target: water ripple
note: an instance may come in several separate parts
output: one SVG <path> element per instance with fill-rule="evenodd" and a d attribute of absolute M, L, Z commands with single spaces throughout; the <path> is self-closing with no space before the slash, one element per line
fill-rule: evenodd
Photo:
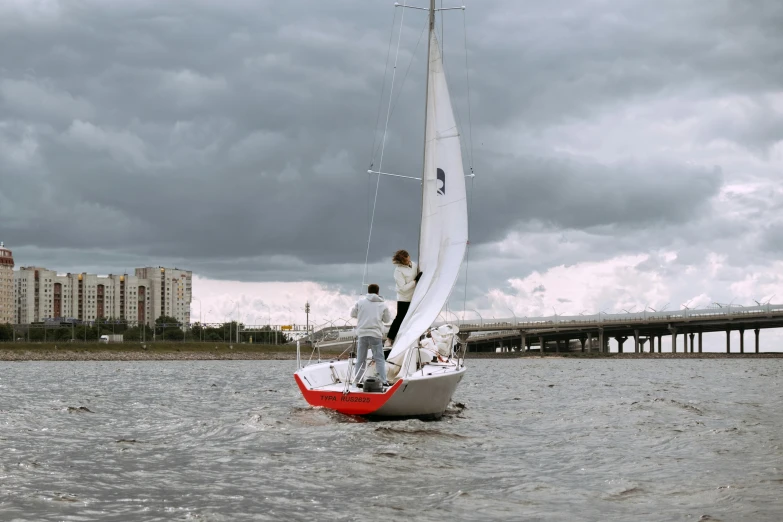
<path fill-rule="evenodd" d="M 783 363 L 776 360 L 475 360 L 442 421 L 371 421 L 306 406 L 291 378 L 292 363 L 284 361 L 47 362 L 0 363 L 0 520 L 65 520 L 371 520 L 391 517 L 421 520 L 465 519 L 474 520 L 671 520 L 779 520 L 783 502 L 779 493 L 783 478 L 783 404 L 774 392 L 783 375 Z"/>

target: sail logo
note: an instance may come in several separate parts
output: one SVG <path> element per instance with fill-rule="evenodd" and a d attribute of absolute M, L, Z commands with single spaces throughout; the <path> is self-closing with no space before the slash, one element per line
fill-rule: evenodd
<path fill-rule="evenodd" d="M 445 195 L 445 172 L 441 169 L 437 167 L 437 194 L 442 196 Z"/>

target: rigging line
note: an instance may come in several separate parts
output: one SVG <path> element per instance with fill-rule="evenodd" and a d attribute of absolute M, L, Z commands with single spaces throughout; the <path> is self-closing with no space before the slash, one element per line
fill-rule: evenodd
<path fill-rule="evenodd" d="M 372 166 L 375 153 L 375 146 L 377 142 L 378 126 L 380 119 L 384 90 L 385 92 L 385 81 L 387 76 L 390 54 L 392 44 L 395 21 L 396 21 L 396 7 L 393 12 L 393 16 L 392 25 L 390 29 L 390 36 L 388 45 L 386 62 L 382 84 L 382 89 L 379 97 L 379 101 L 373 135 L 373 142 L 370 151 L 370 156 L 369 161 L 371 166 Z"/>
<path fill-rule="evenodd" d="M 473 173 L 473 157 L 474 153 L 473 149 L 472 130 L 472 118 L 471 113 L 469 72 L 468 55 L 468 45 L 466 25 L 466 19 L 465 10 L 463 10 L 464 47 L 465 49 L 465 61 L 466 81 L 467 87 L 469 131 L 470 153 L 469 157 L 471 173 Z"/>
<path fill-rule="evenodd" d="M 370 152 L 369 163 L 371 169 L 374 162 L 378 132 L 378 128 L 383 100 L 383 96 L 385 89 L 385 83 L 387 75 L 394 30 L 396 18 L 396 6 L 393 11 L 393 17 L 391 26 L 383 79 L 382 82 L 382 88 L 380 93 L 375 125 L 373 129 L 373 140 Z M 368 176 L 367 183 L 367 196 L 365 200 L 367 203 L 367 211 L 368 221 L 371 217 L 370 198 L 371 190 L 371 180 Z"/>
<path fill-rule="evenodd" d="M 404 8 L 401 17 L 398 39 L 390 88 L 389 102 L 383 136 L 381 142 L 381 150 L 378 171 L 382 173 L 382 165 L 385 149 L 385 145 L 391 109 L 393 91 L 396 74 L 397 65 L 401 40 L 401 36 L 404 25 Z M 362 278 L 362 292 L 364 292 L 364 286 L 366 282 L 368 267 L 369 254 L 375 214 L 377 205 L 377 200 L 381 175 L 378 174 L 376 185 L 369 230 L 364 272 Z M 403 9 L 408 1 L 403 0 Z"/>
<path fill-rule="evenodd" d="M 475 188 L 474 184 L 475 180 L 474 173 L 474 155 L 472 135 L 472 117 L 471 113 L 469 72 L 468 53 L 468 45 L 465 8 L 463 10 L 463 26 L 464 40 L 466 80 L 467 88 L 468 116 L 469 148 L 470 152 L 468 156 L 471 175 L 471 185 L 470 198 L 468 206 L 468 223 L 470 223 L 470 218 L 472 211 L 472 207 Z M 470 232 L 468 235 L 468 241 L 466 249 L 466 262 L 465 279 L 463 303 L 463 321 L 465 317 L 468 285 L 469 265 L 470 239 Z M 466 343 L 466 354 L 467 352 L 467 341 Z M 467 4 L 467 0 L 463 1 Z"/>
<path fill-rule="evenodd" d="M 411 58 L 407 67 L 406 72 L 403 78 L 399 89 L 397 95 L 391 108 L 391 114 L 394 114 L 394 112 L 401 96 L 407 78 L 411 69 L 412 64 L 424 33 L 429 23 L 425 23 L 420 34 L 415 47 L 411 55 Z M 380 143 L 373 153 L 373 158 L 379 152 L 380 148 Z"/>
<path fill-rule="evenodd" d="M 470 240 L 470 234 L 468 234 L 468 241 L 466 246 L 466 250 L 465 257 L 466 258 L 465 275 L 464 293 L 463 302 L 463 320 L 465 319 L 466 309 L 467 292 L 468 286 L 469 264 Z M 472 209 L 473 199 L 475 189 L 474 184 L 475 177 L 471 177 L 471 184 L 470 197 L 468 207 L 468 223 L 470 223 L 470 217 Z"/>

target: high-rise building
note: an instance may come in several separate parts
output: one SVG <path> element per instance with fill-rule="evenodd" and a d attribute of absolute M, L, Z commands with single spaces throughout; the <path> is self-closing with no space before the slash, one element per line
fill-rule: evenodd
<path fill-rule="evenodd" d="M 93 321 L 100 318 L 121 320 L 133 324 L 154 324 L 155 320 L 162 315 L 172 317 L 185 324 L 190 323 L 190 304 L 192 293 L 192 272 L 161 267 L 136 269 L 133 276 L 127 274 L 102 276 L 87 273 L 61 275 L 41 267 L 22 267 L 14 274 L 16 298 L 16 323 L 25 324 L 51 319 Z"/>
<path fill-rule="evenodd" d="M 14 287 L 14 261 L 12 251 L 4 247 L 4 243 L 0 242 L 0 324 L 13 324 L 15 320 Z"/>
<path fill-rule="evenodd" d="M 163 316 L 175 318 L 180 322 L 190 323 L 190 313 L 192 294 L 192 272 L 175 268 L 153 267 L 135 268 L 135 276 L 140 280 L 150 282 L 150 311 L 155 318 Z"/>

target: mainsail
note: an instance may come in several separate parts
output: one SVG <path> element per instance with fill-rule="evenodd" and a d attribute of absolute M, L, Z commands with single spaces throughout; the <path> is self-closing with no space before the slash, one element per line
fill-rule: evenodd
<path fill-rule="evenodd" d="M 450 294 L 459 274 L 468 239 L 468 227 L 465 183 L 459 133 L 453 112 L 443 67 L 442 58 L 435 31 L 431 30 L 430 35 L 423 179 L 421 229 L 419 260 L 419 267 L 423 274 L 416 287 L 409 310 L 401 326 L 389 357 L 390 361 L 400 367 L 406 350 L 416 344 L 421 336 L 437 319 Z"/>

